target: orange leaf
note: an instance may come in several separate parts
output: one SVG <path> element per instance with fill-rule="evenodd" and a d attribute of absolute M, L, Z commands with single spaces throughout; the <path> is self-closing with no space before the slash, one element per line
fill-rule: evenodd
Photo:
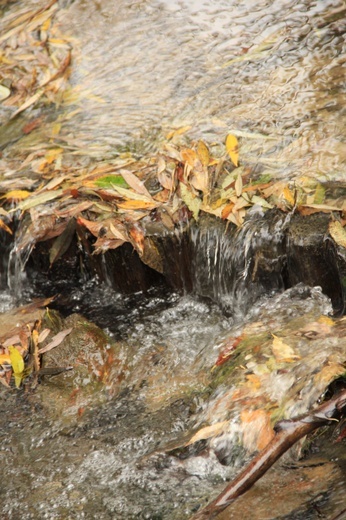
<path fill-rule="evenodd" d="M 271 426 L 271 417 L 269 413 L 264 410 L 259 409 L 257 410 L 242 410 L 241 415 L 241 419 L 243 427 L 243 439 L 244 447 L 250 451 L 260 450 L 264 449 L 274 436 L 274 432 Z"/>

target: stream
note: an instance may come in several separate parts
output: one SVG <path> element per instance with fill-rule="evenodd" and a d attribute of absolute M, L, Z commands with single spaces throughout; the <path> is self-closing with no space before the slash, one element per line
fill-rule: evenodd
<path fill-rule="evenodd" d="M 243 410 L 247 404 L 293 417 L 305 412 L 317 401 L 332 378 L 329 373 L 318 379 L 314 367 L 332 367 L 333 377 L 341 374 L 346 334 L 344 322 L 331 325 L 332 301 L 317 287 L 270 282 L 265 289 L 245 282 L 250 240 L 268 244 L 268 232 L 250 224 L 233 245 L 215 231 L 199 235 L 193 228 L 192 290 L 178 292 L 159 285 L 147 291 L 123 295 L 96 277 L 82 280 L 72 288 L 66 279 L 61 280 L 62 303 L 56 305 L 64 327 L 79 327 L 84 319 L 92 331 L 88 337 L 80 335 L 72 346 L 79 352 L 76 370 L 43 381 L 33 394 L 0 388 L 0 468 L 0 518 L 4 520 L 78 519 L 123 520 L 187 520 L 198 508 L 220 492 L 259 447 L 256 428 L 245 432 Z M 15 156 L 17 149 L 37 149 L 50 138 L 64 150 L 66 165 L 83 166 L 131 152 L 135 156 L 157 151 L 170 133 L 186 127 L 180 137 L 189 141 L 201 139 L 217 149 L 230 131 L 239 138 L 241 153 L 254 170 L 278 179 L 310 178 L 338 183 L 345 182 L 346 151 L 345 144 L 345 1 L 339 0 L 262 0 L 258 2 L 230 0 L 61 0 L 56 16 L 60 31 L 69 37 L 73 53 L 69 91 L 49 116 L 46 132 L 38 130 L 3 150 L 3 158 Z M 296 483 L 290 478 L 299 453 L 252 494 L 249 510 L 244 502 L 225 518 L 260 520 L 303 520 L 332 519 L 345 507 L 344 491 L 346 470 L 346 457 L 332 447 L 323 460 L 317 440 L 313 450 L 317 461 L 301 469 Z M 25 274 L 18 258 L 12 258 L 8 241 L 0 263 L 0 314 L 4 315 L 38 297 L 54 296 L 57 287 L 45 282 L 41 272 Z M 241 338 L 249 342 L 235 360 L 234 380 L 225 367 L 214 370 L 223 348 Z M 292 372 L 268 351 L 269 345 L 278 335 L 293 343 Z M 57 364 L 75 364 L 72 350 L 56 348 L 46 359 Z M 194 435 L 207 425 L 213 425 L 215 436 L 208 433 L 190 443 Z M 284 480 L 294 489 L 293 497 L 279 487 Z M 60 133 L 52 138 L 48 125 L 60 124 Z M 98 334 L 104 334 L 101 348 L 95 346 Z M 28 0 L 28 6 L 38 7 L 39 0 Z M 325 464 L 327 469 L 320 475 L 315 468 Z M 7 6 L 15 13 L 21 2 Z M 229 272 L 229 265 L 242 267 Z M 306 492 L 299 491 L 302 481 Z"/>

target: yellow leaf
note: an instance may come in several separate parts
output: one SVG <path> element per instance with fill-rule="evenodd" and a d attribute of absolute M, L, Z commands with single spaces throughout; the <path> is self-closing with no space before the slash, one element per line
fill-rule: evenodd
<path fill-rule="evenodd" d="M 237 138 L 232 134 L 228 134 L 226 138 L 226 149 L 231 159 L 231 160 L 236 167 L 238 166 L 239 146 Z"/>
<path fill-rule="evenodd" d="M 296 354 L 292 348 L 283 341 L 283 339 L 276 336 L 272 333 L 273 339 L 272 349 L 277 362 L 292 362 L 296 360 L 300 359 L 300 356 Z"/>
<path fill-rule="evenodd" d="M 192 128 L 190 127 L 192 126 L 184 126 L 170 132 L 166 135 L 166 139 L 169 140 L 173 139 L 176 137 L 185 133 Z"/>
<path fill-rule="evenodd" d="M 51 164 L 61 155 L 64 150 L 61 148 L 54 148 L 54 149 L 47 150 L 49 151 L 45 154 L 45 160 L 47 164 Z"/>
<path fill-rule="evenodd" d="M 294 195 L 287 185 L 283 190 L 283 196 L 286 201 L 292 206 L 296 205 L 295 204 L 295 199 Z"/>
<path fill-rule="evenodd" d="M 339 245 L 345 248 L 346 248 L 346 232 L 344 228 L 342 226 L 339 221 L 335 220 L 336 221 L 331 221 L 329 224 L 329 232 L 335 242 Z"/>
<path fill-rule="evenodd" d="M 8 98 L 11 94 L 11 92 L 9 88 L 5 86 L 0 84 L 0 101 L 2 101 Z"/>
<path fill-rule="evenodd" d="M 181 154 L 182 160 L 186 163 L 192 168 L 194 168 L 196 163 L 196 161 L 198 158 L 196 153 L 194 150 L 187 148 L 185 148 L 181 150 Z"/>
<path fill-rule="evenodd" d="M 225 431 L 229 424 L 229 422 L 227 421 L 223 421 L 213 424 L 213 425 L 201 428 L 195 435 L 193 435 L 186 445 L 188 445 L 187 446 L 196 442 L 200 440 L 208 439 L 208 438 L 219 435 Z"/>
<path fill-rule="evenodd" d="M 26 190 L 11 190 L 1 197 L 1 198 L 5 198 L 7 200 L 14 200 L 18 201 L 26 199 L 32 193 Z"/>
<path fill-rule="evenodd" d="M 15 380 L 16 387 L 19 388 L 21 384 L 23 378 L 24 368 L 24 361 L 22 356 L 18 350 L 13 346 L 9 346 L 8 349 L 12 367 L 13 373 Z"/>
<path fill-rule="evenodd" d="M 209 149 L 203 141 L 199 140 L 197 146 L 197 154 L 199 158 L 201 163 L 205 168 L 209 165 L 210 159 Z"/>

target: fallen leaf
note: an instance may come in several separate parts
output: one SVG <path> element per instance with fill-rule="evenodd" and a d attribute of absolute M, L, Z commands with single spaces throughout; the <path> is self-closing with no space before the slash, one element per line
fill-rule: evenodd
<path fill-rule="evenodd" d="M 11 94 L 11 92 L 9 88 L 5 86 L 0 84 L 0 101 L 3 101 L 8 98 Z"/>
<path fill-rule="evenodd" d="M 242 178 L 240 174 L 239 173 L 235 182 L 235 188 L 236 196 L 239 197 L 240 197 L 242 193 L 243 185 Z"/>
<path fill-rule="evenodd" d="M 18 202 L 19 201 L 24 200 L 31 195 L 33 193 L 26 190 L 11 190 L 1 197 L 5 199 L 10 201 L 14 201 Z"/>
<path fill-rule="evenodd" d="M 68 223 L 65 229 L 55 240 L 50 250 L 49 254 L 50 268 L 54 262 L 64 255 L 69 248 L 72 242 L 72 240 L 75 235 L 76 226 L 76 222 L 74 218 L 71 218 Z"/>
<path fill-rule="evenodd" d="M 42 354 L 47 352 L 51 350 L 57 346 L 61 344 L 61 343 L 65 338 L 68 335 L 72 332 L 73 328 L 69 328 L 62 331 L 61 331 L 53 337 L 50 343 L 38 350 L 38 354 Z"/>
<path fill-rule="evenodd" d="M 241 411 L 241 418 L 243 433 L 243 444 L 245 448 L 251 452 L 264 449 L 274 436 L 274 432 L 271 426 L 271 417 L 270 413 L 260 409 L 254 410 L 247 410 L 245 409 Z"/>
<path fill-rule="evenodd" d="M 273 339 L 272 348 L 275 358 L 277 362 L 292 362 L 296 360 L 300 359 L 300 356 L 296 354 L 292 348 L 283 341 L 283 339 L 273 334 L 272 333 Z"/>
<path fill-rule="evenodd" d="M 194 196 L 184 183 L 180 183 L 180 191 L 182 200 L 183 200 L 188 208 L 192 213 L 195 220 L 197 221 L 198 219 L 199 214 L 202 202 L 200 198 L 196 196 Z"/>
<path fill-rule="evenodd" d="M 226 149 L 233 163 L 236 167 L 238 166 L 239 148 L 239 146 L 237 138 L 232 134 L 228 134 L 226 138 Z"/>
<path fill-rule="evenodd" d="M 9 211 L 11 212 L 16 211 L 19 209 L 23 211 L 28 209 L 33 208 L 41 204 L 44 204 L 49 201 L 59 198 L 63 194 L 63 190 L 62 189 L 58 190 L 45 192 L 35 195 L 30 196 Z"/>
<path fill-rule="evenodd" d="M 139 194 L 145 195 L 148 199 L 152 199 L 151 195 L 141 180 L 129 170 L 120 170 L 119 174 L 120 173 L 127 184 Z"/>
<path fill-rule="evenodd" d="M 330 235 L 331 235 L 333 239 L 338 245 L 343 247 L 346 248 L 346 232 L 344 228 L 342 226 L 339 221 L 335 220 L 330 222 L 328 227 Z"/>
<path fill-rule="evenodd" d="M 1 218 L 0 219 L 0 229 L 3 229 L 7 232 L 12 235 L 13 233 L 11 229 L 5 224 Z"/>
<path fill-rule="evenodd" d="M 207 146 L 203 141 L 199 140 L 197 146 L 197 154 L 200 161 L 204 168 L 208 167 L 210 160 L 210 155 L 209 150 Z"/>
<path fill-rule="evenodd" d="M 187 442 L 186 446 L 190 445 L 198 441 L 207 439 L 211 437 L 214 437 L 223 433 L 224 433 L 229 425 L 229 421 L 222 421 L 212 425 L 201 428 L 197 433 L 193 435 L 189 441 Z"/>
<path fill-rule="evenodd" d="M 13 374 L 15 379 L 15 384 L 17 388 L 19 388 L 21 384 L 23 378 L 24 372 L 24 360 L 22 356 L 18 350 L 13 346 L 9 346 L 8 349 L 12 367 Z"/>

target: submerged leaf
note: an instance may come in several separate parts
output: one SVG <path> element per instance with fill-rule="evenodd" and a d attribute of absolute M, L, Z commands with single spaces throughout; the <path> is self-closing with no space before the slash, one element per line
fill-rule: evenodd
<path fill-rule="evenodd" d="M 292 348 L 283 341 L 283 339 L 276 336 L 272 333 L 274 340 L 273 338 L 272 349 L 277 362 L 292 362 L 296 360 L 300 359 L 300 356 L 296 354 Z"/>
<path fill-rule="evenodd" d="M 229 421 L 222 421 L 212 425 L 201 428 L 197 433 L 193 435 L 186 445 L 190 445 L 198 441 L 207 439 L 211 437 L 214 437 L 223 433 L 224 433 L 229 425 Z"/>

